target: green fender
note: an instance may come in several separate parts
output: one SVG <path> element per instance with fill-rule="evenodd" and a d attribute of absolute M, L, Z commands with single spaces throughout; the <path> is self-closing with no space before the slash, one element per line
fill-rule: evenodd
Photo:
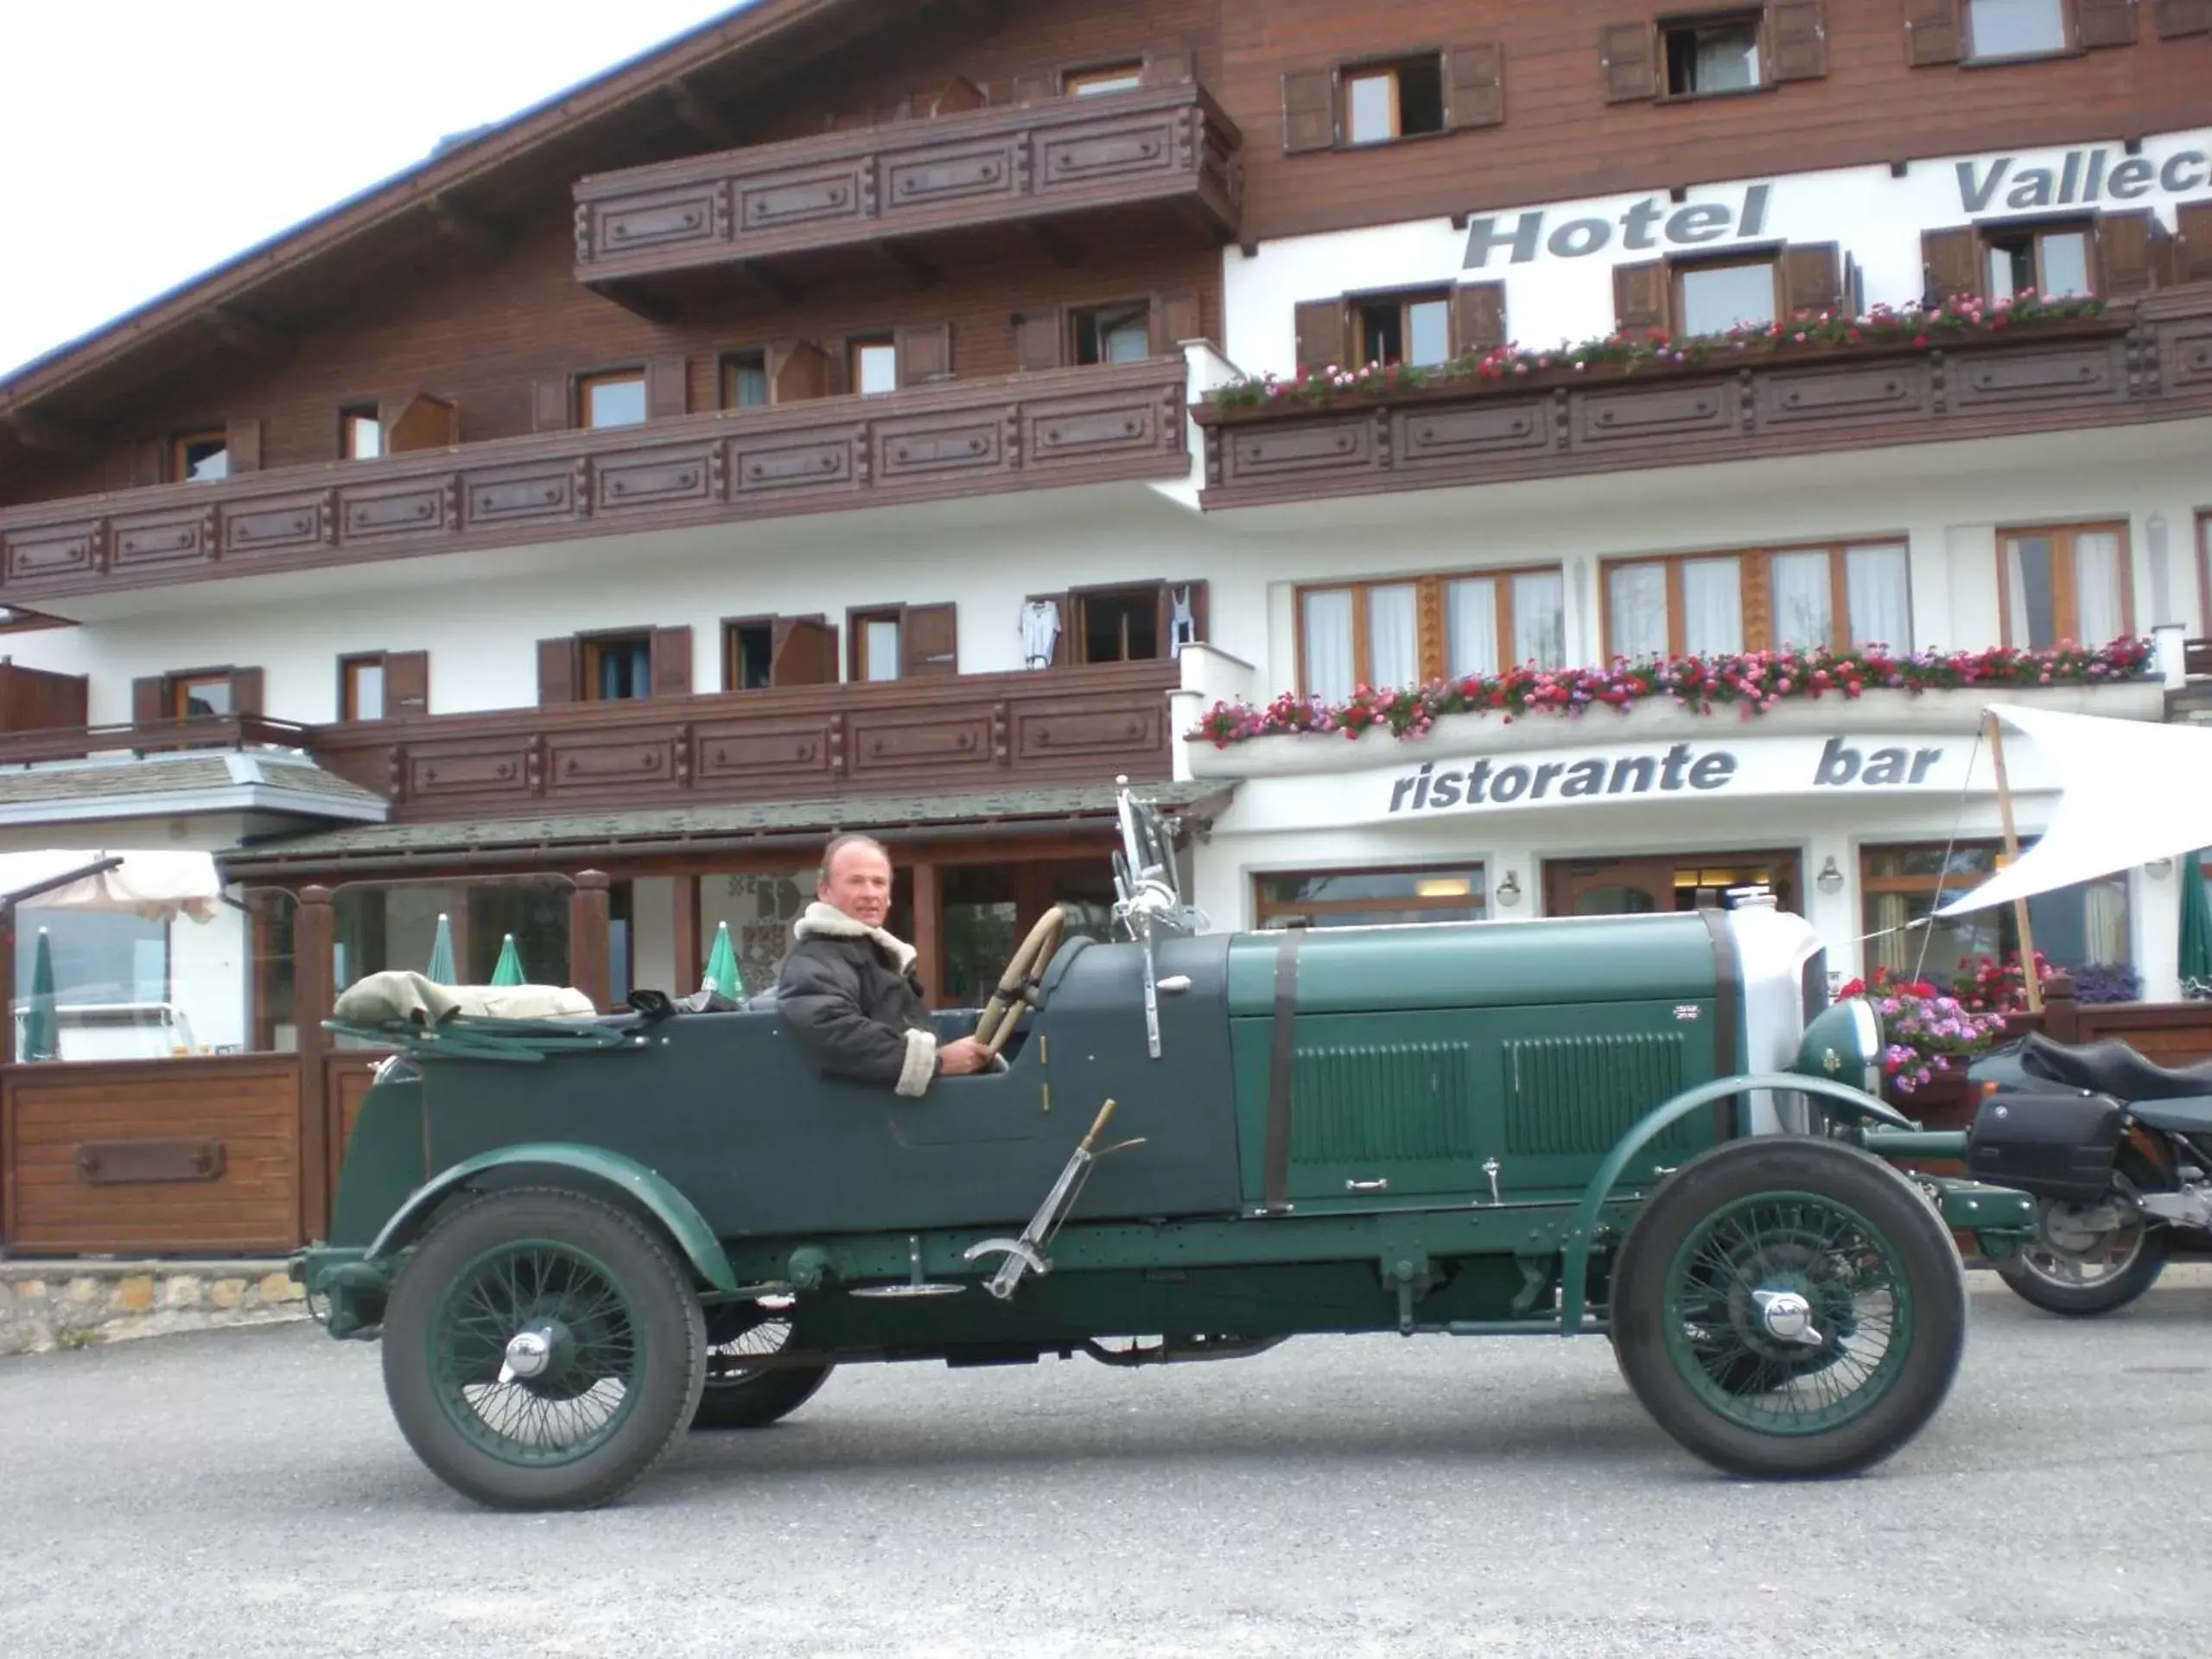
<path fill-rule="evenodd" d="M 1764 1091 L 1791 1092 L 1818 1096 L 1854 1115 L 1895 1128 L 1910 1130 L 1916 1126 L 1890 1105 L 1859 1090 L 1827 1079 L 1789 1074 L 1745 1074 L 1711 1082 L 1673 1097 L 1650 1111 L 1619 1140 L 1586 1188 L 1574 1215 L 1564 1253 L 1560 1327 L 1563 1334 L 1578 1334 L 1584 1317 L 1589 1253 L 1600 1209 L 1630 1160 L 1667 1128 L 1692 1112 L 1732 1096 Z"/>
<path fill-rule="evenodd" d="M 366 1251 L 365 1261 L 380 1265 L 412 1241 L 429 1214 L 443 1198 L 486 1170 L 513 1166 L 549 1166 L 577 1171 L 619 1190 L 632 1205 L 662 1223 L 702 1278 L 718 1292 L 737 1290 L 739 1283 L 722 1246 L 698 1210 L 677 1187 L 653 1171 L 623 1155 L 588 1146 L 550 1142 L 516 1144 L 479 1154 L 448 1169 L 415 1192 L 384 1226 Z"/>

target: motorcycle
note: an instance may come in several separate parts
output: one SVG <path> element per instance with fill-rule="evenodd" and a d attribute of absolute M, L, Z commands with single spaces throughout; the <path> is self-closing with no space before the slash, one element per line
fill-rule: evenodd
<path fill-rule="evenodd" d="M 2141 1297 L 2161 1275 L 2171 1248 L 2212 1247 L 2212 1061 L 2177 1069 L 2156 1065 L 2119 1039 L 2070 1046 L 2033 1033 L 1977 1058 L 1968 1068 L 1970 1097 L 1979 1102 L 1967 1139 L 1967 1166 L 1974 1178 L 2029 1192 L 2038 1200 L 2039 1232 L 2035 1243 L 1996 1266 L 2010 1288 L 2032 1305 L 2056 1314 L 2081 1317 L 2110 1313 Z"/>

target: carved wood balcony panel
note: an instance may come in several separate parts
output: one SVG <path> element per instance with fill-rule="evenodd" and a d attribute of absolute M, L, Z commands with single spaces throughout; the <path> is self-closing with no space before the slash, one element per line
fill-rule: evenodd
<path fill-rule="evenodd" d="M 883 395 L 816 399 L 602 429 L 547 434 L 355 462 L 283 469 L 0 510 L 0 603 L 26 603 L 185 581 L 865 506 L 903 505 L 1007 489 L 1182 476 L 1187 467 L 1185 365 L 1167 358 L 968 382 L 944 382 Z"/>
<path fill-rule="evenodd" d="M 1393 489 L 1483 483 L 1665 465 L 1716 463 L 1785 454 L 2212 416 L 2212 283 L 2157 293 L 2095 319 L 1951 340 L 1937 350 L 1866 349 L 1761 356 L 1734 368 L 1716 365 L 1575 376 L 1509 391 L 1494 381 L 1430 383 L 1381 403 L 1351 397 L 1335 406 L 1198 407 L 1208 478 L 1201 505 L 1213 510 Z"/>
<path fill-rule="evenodd" d="M 452 820 L 695 802 L 820 799 L 849 793 L 918 790 L 1167 775 L 1170 750 L 1166 692 L 1179 681 L 1174 662 L 1104 664 L 1025 673 L 943 677 L 407 718 L 306 728 L 295 738 L 331 771 L 391 798 L 393 822 Z M 46 734 L 50 745 L 72 741 L 67 734 Z"/>
<path fill-rule="evenodd" d="M 716 266 L 772 264 L 1025 219 L 1068 218 L 1109 210 L 1141 209 L 1218 240 L 1234 239 L 1241 217 L 1241 135 L 1203 88 L 1190 83 L 955 114 L 699 156 L 583 178 L 575 186 L 576 280 L 627 302 L 680 303 L 696 289 L 680 276 Z"/>

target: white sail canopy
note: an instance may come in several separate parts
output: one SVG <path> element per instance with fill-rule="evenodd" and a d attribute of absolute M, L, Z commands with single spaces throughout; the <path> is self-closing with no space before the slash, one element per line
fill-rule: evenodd
<path fill-rule="evenodd" d="M 213 920 L 222 895 L 222 883 L 213 856 L 207 852 L 168 849 L 139 851 L 108 850 L 45 850 L 0 854 L 0 903 L 12 899 L 34 907 L 129 912 L 150 920 L 168 920 L 181 914 L 199 923 Z M 122 861 L 112 868 L 82 875 L 55 887 L 46 885 L 111 860 Z"/>
<path fill-rule="evenodd" d="M 2178 857 L 2212 844 L 2212 728 L 2081 715 L 1993 703 L 1987 710 L 2033 742 L 2063 785 L 2057 807 L 2033 846 L 1982 886 L 1940 907 L 1936 916 L 1948 918 L 2069 887 L 2163 857 Z"/>

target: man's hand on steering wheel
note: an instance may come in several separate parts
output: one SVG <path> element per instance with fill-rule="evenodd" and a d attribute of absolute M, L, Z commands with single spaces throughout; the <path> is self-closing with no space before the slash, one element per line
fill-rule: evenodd
<path fill-rule="evenodd" d="M 996 1056 L 989 1046 L 972 1036 L 960 1038 L 941 1046 L 937 1052 L 937 1070 L 940 1075 L 951 1076 L 973 1075 L 990 1068 Z"/>

